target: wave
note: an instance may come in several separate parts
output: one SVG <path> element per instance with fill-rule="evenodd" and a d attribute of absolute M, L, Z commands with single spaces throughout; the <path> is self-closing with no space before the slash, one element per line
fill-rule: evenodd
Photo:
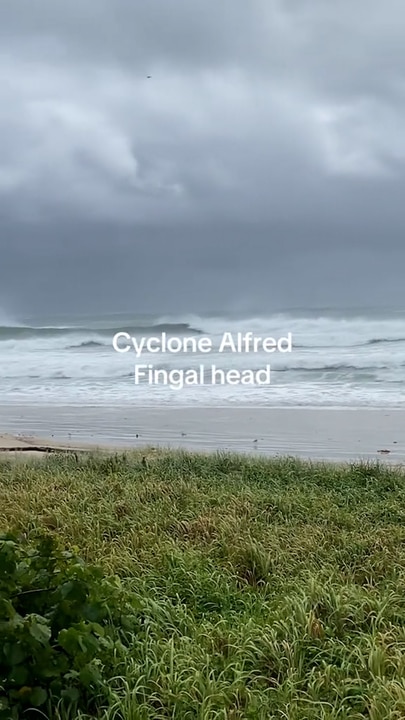
<path fill-rule="evenodd" d="M 293 347 L 296 349 L 335 349 L 335 351 L 338 346 L 341 349 L 348 348 L 346 349 L 364 347 L 371 345 L 385 344 L 400 343 L 405 343 L 405 337 L 403 338 L 374 338 L 363 341 L 365 342 L 360 342 L 348 343 L 344 345 L 322 344 L 317 344 L 293 343 Z"/>
<path fill-rule="evenodd" d="M 148 336 L 157 333 L 159 334 L 165 332 L 171 335 L 199 335 L 203 333 L 201 329 L 192 327 L 189 323 L 161 323 L 149 325 L 134 325 L 123 327 L 97 327 L 71 326 L 50 326 L 38 327 L 34 326 L 0 325 L 0 340 L 26 339 L 36 337 L 52 337 L 81 334 L 86 335 L 90 334 L 112 338 L 116 332 L 125 332 L 131 335 L 143 335 Z"/>
<path fill-rule="evenodd" d="M 401 343 L 405 342 L 405 337 L 401 337 L 403 338 L 374 338 L 369 340 L 364 344 L 368 345 L 383 344 L 388 343 L 386 344 L 397 343 Z"/>
<path fill-rule="evenodd" d="M 315 367 L 295 366 L 284 366 L 279 368 L 275 367 L 271 368 L 273 372 L 303 372 L 307 373 L 322 372 L 360 372 L 367 371 L 372 372 L 378 370 L 388 370 L 390 366 L 384 365 L 365 366 L 359 365 L 357 366 L 349 364 L 330 364 Z"/>
<path fill-rule="evenodd" d="M 85 341 L 81 343 L 73 345 L 69 345 L 66 349 L 76 349 L 94 347 L 103 347 L 107 346 L 107 343 L 99 342 L 92 340 L 88 341 Z"/>

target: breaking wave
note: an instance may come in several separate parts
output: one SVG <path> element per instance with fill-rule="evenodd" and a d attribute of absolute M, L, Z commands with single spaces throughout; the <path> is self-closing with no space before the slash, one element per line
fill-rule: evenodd
<path fill-rule="evenodd" d="M 118 327 L 64 326 L 38 326 L 16 325 L 0 325 L 0 340 L 24 339 L 36 337 L 40 338 L 75 335 L 85 335 L 96 334 L 100 336 L 110 337 L 117 332 L 125 332 L 131 335 L 144 335 L 146 336 L 165 332 L 171 335 L 190 335 L 203 334 L 202 330 L 192 327 L 186 323 L 162 323 L 164 324 L 142 325 L 131 325 L 123 327 L 117 326 Z"/>
<path fill-rule="evenodd" d="M 405 404 L 405 312 L 378 317 L 374 312 L 360 317 L 352 313 L 328 316 L 324 313 L 282 313 L 251 317 L 232 317 L 185 315 L 174 317 L 129 315 L 94 319 L 68 319 L 64 322 L 20 323 L 0 311 L 0 401 L 9 402 L 62 403 L 118 404 L 147 402 L 153 393 L 158 402 L 168 402 L 165 388 L 136 387 L 134 383 L 134 364 L 148 362 L 165 369 L 185 369 L 211 363 L 222 369 L 257 370 L 270 363 L 272 372 L 272 387 L 252 393 L 249 388 L 215 387 L 192 387 L 176 397 L 176 403 L 187 397 L 192 405 L 206 402 L 208 397 L 223 403 L 236 397 L 238 402 L 249 403 L 254 394 L 255 402 L 270 405 L 276 397 L 279 404 L 352 404 L 370 406 L 377 404 L 396 406 Z M 133 353 L 119 354 L 112 349 L 112 338 L 116 332 L 125 332 L 132 336 L 158 336 L 165 331 L 170 336 L 211 336 L 214 350 L 223 332 L 244 333 L 249 331 L 260 337 L 283 337 L 291 331 L 294 349 L 291 354 L 240 353 L 184 354 L 149 355 L 138 361 Z"/>

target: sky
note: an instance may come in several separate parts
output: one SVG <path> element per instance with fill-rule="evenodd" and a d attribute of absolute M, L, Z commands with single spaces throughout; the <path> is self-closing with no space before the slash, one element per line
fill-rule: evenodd
<path fill-rule="evenodd" d="M 400 0 L 198 0 L 0 0 L 0 311 L 10 314 L 56 312 L 171 312 L 236 311 L 268 312 L 292 307 L 405 306 L 405 42 L 405 4 Z"/>

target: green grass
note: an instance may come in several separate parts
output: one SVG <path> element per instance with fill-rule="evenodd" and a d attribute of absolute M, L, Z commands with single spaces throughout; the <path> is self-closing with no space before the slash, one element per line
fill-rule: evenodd
<path fill-rule="evenodd" d="M 134 609 L 142 621 L 124 657 L 118 658 L 114 674 L 107 678 L 111 700 L 108 708 L 100 708 L 97 718 L 104 720 L 229 720 L 396 719 L 405 718 L 405 471 L 380 465 L 325 466 L 288 459 L 270 460 L 222 455 L 203 456 L 183 453 L 152 453 L 145 468 L 141 455 L 90 457 L 53 456 L 40 463 L 0 463 L 0 530 L 16 530 L 28 538 L 42 529 L 57 535 L 67 548 L 74 548 L 86 561 L 101 565 L 106 575 L 117 574 Z M 68 717 L 83 720 L 88 716 L 76 714 Z"/>

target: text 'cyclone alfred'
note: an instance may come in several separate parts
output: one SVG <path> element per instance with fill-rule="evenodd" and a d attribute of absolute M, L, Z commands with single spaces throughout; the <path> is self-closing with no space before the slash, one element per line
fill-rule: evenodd
<path fill-rule="evenodd" d="M 258 336 L 251 332 L 240 333 L 224 332 L 220 340 L 215 343 L 211 337 L 206 336 L 176 337 L 163 332 L 156 336 L 133 337 L 127 332 L 121 331 L 114 335 L 112 343 L 114 350 L 118 353 L 134 353 L 137 360 L 154 354 L 163 355 L 182 355 L 237 354 L 251 354 L 292 353 L 292 333 L 280 338 Z M 231 368 L 222 368 L 217 364 L 200 363 L 192 367 L 173 367 L 169 369 L 149 362 L 136 362 L 134 376 L 135 386 L 144 383 L 151 385 L 166 385 L 173 389 L 181 389 L 185 386 L 196 385 L 269 385 L 271 381 L 271 367 L 268 363 L 261 367 L 237 369 Z"/>

